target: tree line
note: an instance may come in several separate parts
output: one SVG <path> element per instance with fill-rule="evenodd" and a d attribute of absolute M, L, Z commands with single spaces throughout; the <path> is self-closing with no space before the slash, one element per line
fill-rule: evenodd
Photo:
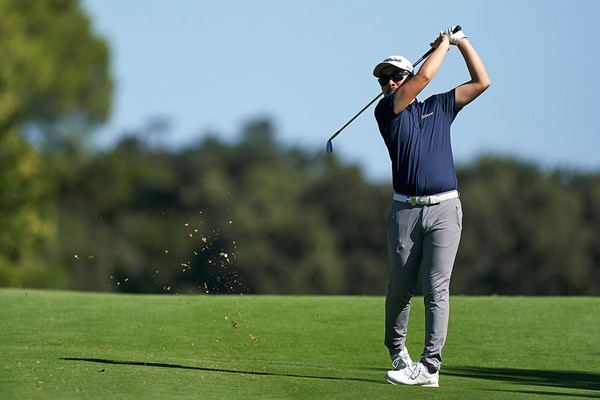
<path fill-rule="evenodd" d="M 275 142 L 276 134 L 268 120 L 258 120 L 245 125 L 238 141 L 227 143 L 211 136 L 192 146 L 177 151 L 151 147 L 139 136 L 126 137 L 112 149 L 85 155 L 76 152 L 50 153 L 44 156 L 45 169 L 55 184 L 53 202 L 56 231 L 41 248 L 39 261 L 45 269 L 38 274 L 19 274 L 22 284 L 75 289 L 151 293 L 210 293 L 385 294 L 387 280 L 385 229 L 391 197 L 390 185 L 367 181 L 357 166 L 343 164 L 333 157 L 303 149 L 282 147 Z M 544 294 L 599 295 L 600 242 L 597 233 L 600 217 L 596 204 L 600 199 L 600 176 L 596 174 L 544 170 L 520 160 L 488 156 L 457 169 L 464 214 L 462 239 L 453 273 L 452 292 L 464 294 Z"/>

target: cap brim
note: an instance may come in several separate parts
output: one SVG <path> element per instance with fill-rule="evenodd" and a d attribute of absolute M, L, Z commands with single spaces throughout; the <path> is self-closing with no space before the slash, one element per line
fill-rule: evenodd
<path fill-rule="evenodd" d="M 401 64 L 401 63 L 394 61 L 386 61 L 378 64 L 375 68 L 373 72 L 373 75 L 378 78 L 379 78 L 383 70 L 387 67 L 391 66 L 399 69 L 405 71 L 412 72 L 412 68 L 408 70 L 407 66 Z"/>
<path fill-rule="evenodd" d="M 381 73 L 386 67 L 391 66 L 397 67 L 398 66 L 388 62 L 381 62 L 383 63 L 379 63 L 375 68 L 373 72 L 373 75 L 378 78 L 380 77 Z"/>

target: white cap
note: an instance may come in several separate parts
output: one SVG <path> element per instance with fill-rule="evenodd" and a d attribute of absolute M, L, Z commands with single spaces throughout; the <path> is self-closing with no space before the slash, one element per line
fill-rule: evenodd
<path fill-rule="evenodd" d="M 379 77 L 383 69 L 389 66 L 393 66 L 405 71 L 413 73 L 413 66 L 405 57 L 401 56 L 389 56 L 376 66 L 373 72 L 374 77 Z"/>

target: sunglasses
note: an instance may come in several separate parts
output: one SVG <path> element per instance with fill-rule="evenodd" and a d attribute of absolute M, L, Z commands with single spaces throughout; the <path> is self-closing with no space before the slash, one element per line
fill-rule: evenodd
<path fill-rule="evenodd" d="M 378 79 L 378 81 L 381 86 L 385 86 L 389 84 L 390 79 L 394 82 L 398 82 L 404 79 L 405 76 L 409 75 L 409 71 L 399 70 L 394 70 L 390 75 L 386 74 L 382 74 Z"/>

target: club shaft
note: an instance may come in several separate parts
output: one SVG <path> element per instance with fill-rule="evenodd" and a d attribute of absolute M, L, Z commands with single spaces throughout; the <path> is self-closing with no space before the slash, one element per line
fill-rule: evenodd
<path fill-rule="evenodd" d="M 330 140 L 334 139 L 339 133 L 351 123 L 368 108 L 384 94 L 385 93 L 381 92 L 362 109 L 351 119 L 336 132 L 331 136 Z"/>
<path fill-rule="evenodd" d="M 420 58 L 413 64 L 413 67 L 418 65 L 419 64 L 425 59 L 431 55 L 435 49 L 434 50 L 433 48 L 428 51 Z"/>

